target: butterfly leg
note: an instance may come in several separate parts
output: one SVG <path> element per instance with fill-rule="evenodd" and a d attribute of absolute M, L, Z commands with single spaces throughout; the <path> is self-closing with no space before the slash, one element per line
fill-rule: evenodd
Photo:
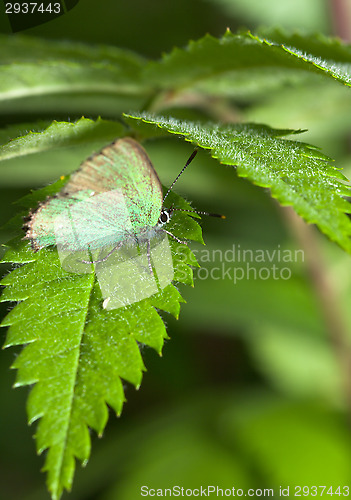
<path fill-rule="evenodd" d="M 183 241 L 178 238 L 174 235 L 168 231 L 164 229 L 160 229 L 163 231 L 173 238 L 174 239 L 179 243 L 187 245 L 188 243 L 185 241 Z"/>
<path fill-rule="evenodd" d="M 104 262 L 112 255 L 112 253 L 118 249 L 122 246 L 122 243 L 120 242 L 103 258 L 95 261 L 89 261 L 83 260 L 80 262 L 84 263 L 89 264 L 94 264 Z"/>

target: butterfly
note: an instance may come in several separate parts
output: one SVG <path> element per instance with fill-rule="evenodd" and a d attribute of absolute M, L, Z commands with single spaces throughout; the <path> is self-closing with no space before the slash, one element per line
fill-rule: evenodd
<path fill-rule="evenodd" d="M 30 240 L 33 250 L 37 251 L 48 246 L 57 245 L 62 263 L 74 254 L 76 266 L 71 266 L 65 269 L 75 272 L 87 272 L 84 265 L 101 264 L 110 260 L 112 255 L 125 248 L 140 248 L 146 245 L 147 268 L 151 277 L 154 273 L 152 262 L 164 260 L 164 251 L 161 257 L 151 259 L 151 240 L 167 235 L 182 244 L 187 244 L 165 228 L 175 210 L 183 210 L 173 207 L 165 208 L 164 203 L 176 182 L 198 153 L 196 148 L 164 196 L 160 180 L 144 148 L 136 141 L 128 136 L 117 140 L 83 162 L 78 170 L 72 174 L 63 188 L 54 196 L 47 199 L 33 212 L 27 217 L 25 228 L 26 232 L 25 239 Z M 223 217 L 217 214 L 184 210 L 201 214 Z"/>

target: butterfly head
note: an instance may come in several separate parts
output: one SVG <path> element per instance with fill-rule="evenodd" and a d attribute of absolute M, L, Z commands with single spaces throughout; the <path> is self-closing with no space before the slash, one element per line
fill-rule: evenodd
<path fill-rule="evenodd" d="M 161 211 L 158 221 L 157 225 L 160 227 L 161 226 L 168 223 L 171 217 L 173 212 L 173 208 L 163 208 Z"/>

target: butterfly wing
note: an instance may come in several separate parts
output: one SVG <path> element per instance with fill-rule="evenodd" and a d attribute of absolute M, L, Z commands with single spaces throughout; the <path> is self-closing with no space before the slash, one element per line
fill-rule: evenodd
<path fill-rule="evenodd" d="M 56 229 L 61 226 L 59 240 L 64 241 L 66 248 L 78 249 L 98 241 L 113 244 L 123 240 L 125 233 L 133 232 L 137 234 L 142 228 L 154 227 L 158 220 L 162 206 L 162 189 L 160 181 L 145 151 L 140 144 L 130 138 L 124 138 L 116 141 L 84 161 L 79 170 L 71 175 L 70 180 L 54 198 L 50 198 L 31 216 L 26 237 L 30 239 L 35 250 L 46 246 L 56 244 L 55 225 L 56 220 Z M 67 220 L 73 220 L 74 231 L 66 225 Z"/>

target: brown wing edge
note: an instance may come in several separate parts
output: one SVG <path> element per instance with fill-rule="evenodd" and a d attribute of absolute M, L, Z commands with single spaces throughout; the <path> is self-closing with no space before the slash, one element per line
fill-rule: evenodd
<path fill-rule="evenodd" d="M 95 163 L 100 156 L 108 159 L 111 148 L 118 152 L 123 153 L 118 146 L 123 142 L 128 143 L 139 155 L 143 157 L 143 161 L 148 164 L 149 167 L 152 174 L 157 181 L 160 188 L 161 196 L 162 194 L 162 189 L 160 180 L 156 171 L 147 153 L 141 144 L 131 137 L 126 136 L 118 139 L 107 145 L 97 152 L 91 155 L 81 163 L 78 169 L 71 174 L 71 178 L 58 194 L 61 196 L 66 196 L 78 191 L 79 189 L 75 182 L 75 177 L 81 173 L 83 169 L 89 169 L 91 163 Z M 93 190 L 96 186 L 92 185 L 88 187 Z M 151 186 L 154 184 L 150 182 Z"/>

